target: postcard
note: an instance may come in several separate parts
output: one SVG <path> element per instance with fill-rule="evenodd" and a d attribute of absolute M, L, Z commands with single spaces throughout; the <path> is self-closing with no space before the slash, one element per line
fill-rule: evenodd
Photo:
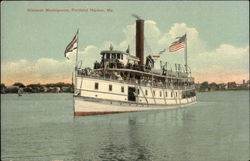
<path fill-rule="evenodd" d="M 72 161 L 89 160 L 93 161 L 110 160 L 204 161 L 249 160 L 249 1 L 138 1 L 132 2 L 126 1 L 1 1 L 1 160 L 5 161 L 14 160 L 49 160 Z"/>

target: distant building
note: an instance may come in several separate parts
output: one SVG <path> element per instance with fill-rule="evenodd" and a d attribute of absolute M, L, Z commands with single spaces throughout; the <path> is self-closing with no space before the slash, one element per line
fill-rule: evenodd
<path fill-rule="evenodd" d="M 217 89 L 213 87 L 209 87 L 208 86 L 207 91 L 215 91 Z"/>
<path fill-rule="evenodd" d="M 6 92 L 9 93 L 17 93 L 19 89 L 19 87 L 17 86 L 9 86 L 6 88 Z"/>
<path fill-rule="evenodd" d="M 55 93 L 59 93 L 61 91 L 60 87 L 50 87 L 49 92 Z"/>
<path fill-rule="evenodd" d="M 243 82 L 242 87 L 245 88 L 249 87 L 249 82 L 250 84 L 249 79 L 246 83 L 244 79 Z"/>
<path fill-rule="evenodd" d="M 236 82 L 228 82 L 227 86 L 228 84 L 228 89 L 233 89 L 237 88 L 237 86 Z"/>
<path fill-rule="evenodd" d="M 31 93 L 32 92 L 32 88 L 30 87 L 25 87 L 24 89 L 24 93 L 25 92 Z"/>
<path fill-rule="evenodd" d="M 223 90 L 227 88 L 227 84 L 223 83 L 219 83 L 221 84 L 218 84 L 218 89 Z"/>
<path fill-rule="evenodd" d="M 41 89 L 42 92 L 48 92 L 48 88 L 46 86 L 42 86 Z"/>
<path fill-rule="evenodd" d="M 195 86 L 196 89 L 199 89 L 200 87 L 200 83 L 196 83 Z"/>
<path fill-rule="evenodd" d="M 71 91 L 71 87 L 62 87 L 61 90 L 61 92 L 70 92 Z"/>

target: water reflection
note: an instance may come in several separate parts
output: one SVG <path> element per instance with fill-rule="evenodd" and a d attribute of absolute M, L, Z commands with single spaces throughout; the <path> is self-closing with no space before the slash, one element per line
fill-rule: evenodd
<path fill-rule="evenodd" d="M 133 160 L 151 160 L 151 155 L 149 149 L 146 148 L 144 139 L 141 134 L 140 134 L 143 127 L 139 125 L 137 125 L 137 116 L 132 114 L 132 115 L 128 117 L 128 133 L 129 139 L 130 155 L 132 156 Z"/>
<path fill-rule="evenodd" d="M 156 125 L 162 124 L 174 126 L 181 126 L 183 125 L 183 121 L 188 121 L 186 120 L 193 121 L 195 120 L 195 116 L 190 111 L 187 107 L 185 108 L 172 109 L 166 110 L 148 111 L 144 112 L 134 113 L 133 116 L 133 118 L 130 114 L 128 118 L 128 122 L 130 125 L 139 124 L 146 124 L 144 125 L 151 124 L 158 124 Z"/>
<path fill-rule="evenodd" d="M 149 146 L 144 149 L 151 153 L 145 153 L 145 151 L 141 154 L 149 154 L 147 159 L 152 160 L 152 158 L 156 158 L 156 160 L 163 160 L 170 161 L 175 160 L 182 161 L 187 161 L 192 160 L 192 154 L 189 147 L 195 139 L 192 135 L 191 129 L 188 126 L 195 120 L 195 116 L 192 111 L 187 108 L 182 108 L 178 109 L 167 110 L 153 111 L 149 111 L 144 113 L 136 114 L 132 117 L 129 117 L 128 122 L 131 126 L 131 131 L 135 133 L 139 131 L 135 130 L 145 131 L 147 127 L 151 130 L 147 130 L 152 134 L 144 141 L 143 145 L 148 144 Z M 137 143 L 142 139 L 144 135 L 140 135 L 138 140 L 132 140 Z M 162 149 L 155 149 L 155 147 L 159 147 Z M 158 156 L 159 152 L 163 155 Z M 137 127 L 133 130 L 132 127 Z"/>
<path fill-rule="evenodd" d="M 190 144 L 192 139 L 189 135 L 190 129 L 184 128 L 190 124 L 185 122 L 194 120 L 194 117 L 188 108 L 181 108 L 179 109 L 150 111 L 131 113 L 113 115 L 86 117 L 76 117 L 74 123 L 80 128 L 76 131 L 76 149 L 78 149 L 76 153 L 76 160 L 80 155 L 80 159 L 101 160 L 167 160 L 176 160 L 175 156 L 181 155 L 180 161 L 183 159 L 186 161 L 190 160 L 190 154 L 187 144 Z M 86 158 L 88 151 L 93 153 L 92 157 Z M 87 145 L 89 141 L 93 145 Z M 160 156 L 159 154 L 165 154 Z"/>
<path fill-rule="evenodd" d="M 118 136 L 124 138 L 124 140 L 117 140 L 117 136 L 113 135 L 118 132 L 113 128 L 117 126 L 114 122 L 110 124 L 111 126 L 109 130 L 109 135 L 105 136 L 108 138 L 108 142 L 103 144 L 101 148 L 98 150 L 100 150 L 100 154 L 98 155 L 101 160 L 151 160 L 150 157 L 151 157 L 150 152 L 145 146 L 145 141 L 143 137 L 141 135 L 141 128 L 144 128 L 139 125 L 137 125 L 137 116 L 132 114 L 127 117 L 128 123 L 126 127 L 128 128 L 123 130 L 124 133 L 120 134 L 122 136 Z"/>

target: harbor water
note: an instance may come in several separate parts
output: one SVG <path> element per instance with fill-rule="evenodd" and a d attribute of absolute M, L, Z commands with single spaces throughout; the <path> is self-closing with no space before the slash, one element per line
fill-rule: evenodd
<path fill-rule="evenodd" d="M 77 117 L 73 117 L 73 107 L 72 94 L 23 94 L 21 97 L 16 94 L 7 94 L 1 95 L 1 160 L 34 160 L 38 161 L 55 160 L 68 160 L 72 161 L 85 160 L 95 161 L 126 160 L 131 161 L 135 160 L 172 161 L 247 161 L 249 158 L 249 91 L 220 91 L 216 92 L 211 92 L 197 93 L 197 103 L 184 108 L 168 110 L 162 110 L 117 114 Z"/>

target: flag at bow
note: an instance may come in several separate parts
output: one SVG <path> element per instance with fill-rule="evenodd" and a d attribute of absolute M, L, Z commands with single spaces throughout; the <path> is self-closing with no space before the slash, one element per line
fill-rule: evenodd
<path fill-rule="evenodd" d="M 178 39 L 178 40 L 172 43 L 169 47 L 169 52 L 174 52 L 186 47 L 186 34 L 181 37 L 177 37 L 176 39 Z"/>
<path fill-rule="evenodd" d="M 65 50 L 64 54 L 67 59 L 69 59 L 67 56 L 67 54 L 72 52 L 76 50 L 78 47 L 78 42 L 77 44 L 78 38 L 78 30 L 76 34 L 71 41 L 67 46 Z"/>
<path fill-rule="evenodd" d="M 160 58 L 160 55 L 164 53 L 166 50 L 167 49 L 164 49 L 157 54 L 159 55 L 154 55 L 151 57 L 156 58 Z"/>

